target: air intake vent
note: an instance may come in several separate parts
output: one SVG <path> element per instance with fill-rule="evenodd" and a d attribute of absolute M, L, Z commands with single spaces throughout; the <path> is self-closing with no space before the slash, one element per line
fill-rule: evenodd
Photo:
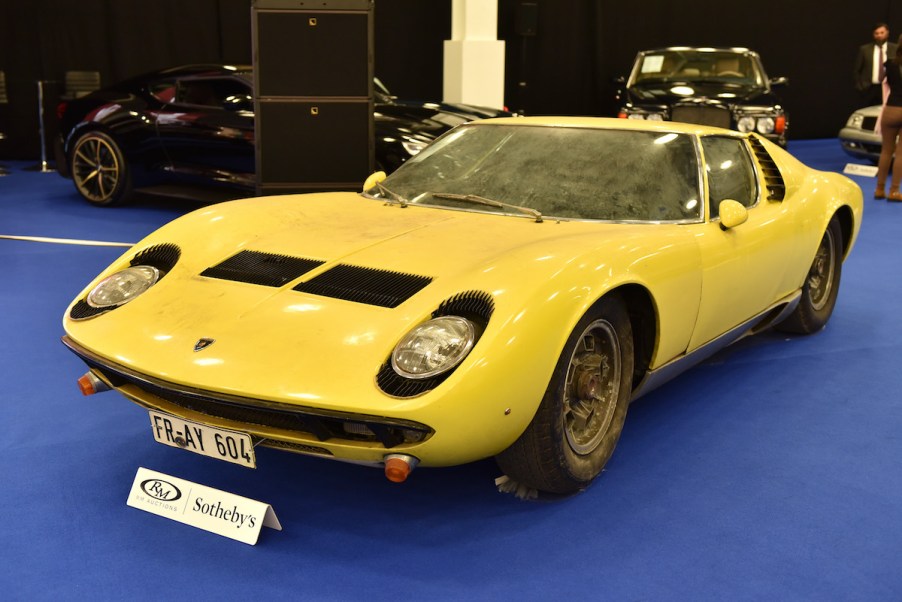
<path fill-rule="evenodd" d="M 768 194 L 767 199 L 771 201 L 782 201 L 785 197 L 785 183 L 781 174 L 776 164 L 763 145 L 753 134 L 749 140 L 763 173 Z"/>
<path fill-rule="evenodd" d="M 279 287 L 322 265 L 323 261 L 272 254 L 248 250 L 244 250 L 236 254 L 217 265 L 202 271 L 201 276 L 274 287 Z"/>
<path fill-rule="evenodd" d="M 307 282 L 302 282 L 293 288 L 298 291 L 360 303 L 390 308 L 396 307 L 428 285 L 432 279 L 428 277 L 347 265 L 340 265 L 319 275 Z"/>

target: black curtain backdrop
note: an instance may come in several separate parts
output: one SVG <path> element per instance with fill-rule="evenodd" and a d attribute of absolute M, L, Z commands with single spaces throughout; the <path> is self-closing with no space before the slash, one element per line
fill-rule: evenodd
<path fill-rule="evenodd" d="M 782 93 L 791 116 L 791 139 L 834 137 L 857 102 L 851 74 L 857 46 L 868 41 L 875 22 L 888 22 L 893 40 L 902 30 L 902 4 L 895 0 L 795 0 L 758 0 L 753 3 L 700 0 L 690 3 L 653 0 L 632 4 L 610 0 L 531 0 L 535 5 L 535 35 L 523 35 L 523 0 L 499 0 L 499 38 L 506 41 L 505 104 L 529 114 L 614 115 L 614 77 L 627 74 L 637 50 L 668 45 L 746 46 L 760 52 L 770 76 L 787 76 L 791 83 Z M 64 73 L 68 70 L 99 71 L 105 84 L 147 71 L 185 63 L 210 62 L 251 63 L 250 0 L 52 0 L 0 0 L 0 68 L 6 72 L 9 105 L 0 105 L 0 128 L 9 138 L 0 142 L 0 158 L 39 158 L 37 80 L 45 81 L 45 115 L 51 132 Z M 442 95 L 443 43 L 451 33 L 451 0 L 375 0 L 375 73 L 400 97 L 439 101 Z"/>
<path fill-rule="evenodd" d="M 888 23 L 892 42 L 902 33 L 902 3 L 897 0 L 758 0 L 754 2 L 645 0 L 636 3 L 608 0 L 530 0 L 537 5 L 536 36 L 518 36 L 516 23 L 522 0 L 499 0 L 499 37 L 507 41 L 505 97 L 508 105 L 536 114 L 616 115 L 613 78 L 628 74 L 637 51 L 664 46 L 743 46 L 759 52 L 770 77 L 787 76 L 791 83 L 780 93 L 791 116 L 791 139 L 834 138 L 852 110 L 859 106 L 851 75 L 858 46 L 870 41 L 875 23 Z"/>
<path fill-rule="evenodd" d="M 29 0 L 0 0 L 0 69 L 6 72 L 9 106 L 0 105 L 0 128 L 9 138 L 0 142 L 0 158 L 36 159 L 40 157 L 37 80 L 45 81 L 45 130 L 54 130 L 55 112 L 66 70 L 99 71 L 103 85 L 156 69 L 191 63 L 218 62 L 248 65 L 252 63 L 251 0 Z M 410 98 L 439 100 L 442 93 L 443 41 L 451 37 L 451 0 L 377 0 L 375 12 L 375 72 L 392 92 Z M 298 60 L 315 60 L 315 57 L 298 57 Z"/>

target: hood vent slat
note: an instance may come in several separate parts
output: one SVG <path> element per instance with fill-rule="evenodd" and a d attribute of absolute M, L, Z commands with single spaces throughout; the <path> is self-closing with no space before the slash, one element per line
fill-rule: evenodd
<path fill-rule="evenodd" d="M 296 285 L 292 290 L 360 303 L 390 308 L 396 307 L 422 289 L 433 280 L 429 277 L 348 265 L 339 265 L 305 282 Z"/>
<path fill-rule="evenodd" d="M 215 266 L 205 269 L 200 276 L 274 287 L 279 287 L 322 265 L 323 261 L 247 250 L 243 250 L 232 256 Z"/>

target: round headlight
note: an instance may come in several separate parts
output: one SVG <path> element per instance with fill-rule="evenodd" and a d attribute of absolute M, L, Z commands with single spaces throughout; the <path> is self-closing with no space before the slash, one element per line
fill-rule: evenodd
<path fill-rule="evenodd" d="M 425 379 L 448 371 L 457 366 L 471 350 L 476 338 L 476 332 L 472 323 L 464 318 L 453 316 L 444 316 L 430 320 L 415 327 L 401 340 L 394 350 L 391 357 L 392 368 L 400 375 L 412 379 Z"/>
<path fill-rule="evenodd" d="M 864 116 L 859 113 L 853 113 L 850 117 L 847 122 L 847 127 L 860 128 L 862 127 Z"/>
<path fill-rule="evenodd" d="M 109 276 L 96 285 L 87 296 L 86 300 L 89 306 L 96 308 L 104 308 L 121 305 L 132 300 L 153 286 L 160 279 L 160 270 L 151 266 L 142 265 L 130 267 Z"/>
<path fill-rule="evenodd" d="M 757 131 L 762 134 L 769 134 L 773 132 L 775 126 L 775 122 L 774 118 L 770 117 L 762 117 L 757 120 Z"/>
<path fill-rule="evenodd" d="M 663 115 L 659 113 L 649 113 L 646 117 L 647 120 L 656 121 L 663 121 Z"/>
<path fill-rule="evenodd" d="M 745 116 L 740 118 L 737 123 L 737 127 L 739 131 L 745 133 L 754 130 L 756 125 L 756 121 L 754 117 Z"/>

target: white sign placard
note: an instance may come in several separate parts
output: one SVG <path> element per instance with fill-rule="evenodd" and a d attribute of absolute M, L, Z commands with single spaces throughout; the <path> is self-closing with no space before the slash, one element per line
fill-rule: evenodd
<path fill-rule="evenodd" d="M 876 177 L 878 169 L 877 166 L 848 163 L 844 169 L 844 173 L 854 175 L 859 175 L 863 176 Z"/>
<path fill-rule="evenodd" d="M 282 529 L 272 507 L 268 504 L 205 486 L 189 481 L 140 467 L 137 472 L 126 505 L 252 545 L 256 544 L 262 527 L 266 526 L 278 530 Z"/>

